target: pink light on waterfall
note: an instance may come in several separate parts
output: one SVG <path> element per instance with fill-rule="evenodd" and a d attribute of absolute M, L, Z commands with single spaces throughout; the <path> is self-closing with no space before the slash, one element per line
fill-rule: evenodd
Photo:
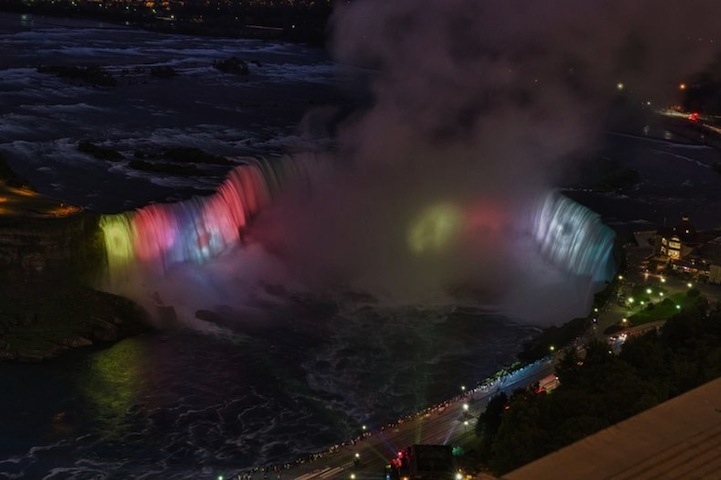
<path fill-rule="evenodd" d="M 177 228 L 176 219 L 171 210 L 165 205 L 156 204 L 147 206 L 139 210 L 132 219 L 133 244 L 136 256 L 142 260 L 152 260 L 161 257 L 163 253 L 173 246 L 176 241 L 177 233 Z"/>

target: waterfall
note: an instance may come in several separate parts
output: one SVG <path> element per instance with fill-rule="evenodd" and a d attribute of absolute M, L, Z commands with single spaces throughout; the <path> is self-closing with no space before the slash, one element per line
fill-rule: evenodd
<path fill-rule="evenodd" d="M 116 275 L 137 263 L 161 271 L 179 263 L 202 263 L 218 255 L 230 247 L 238 244 L 251 219 L 270 203 L 272 197 L 298 175 L 298 169 L 310 168 L 308 162 L 289 159 L 277 159 L 273 161 L 260 160 L 235 167 L 212 196 L 196 197 L 180 202 L 164 204 L 152 204 L 133 211 L 101 216 L 99 225 L 103 232 L 110 275 Z"/>
<path fill-rule="evenodd" d="M 615 234 L 611 229 L 602 223 L 599 215 L 553 190 L 539 200 L 531 218 L 531 234 L 542 256 L 553 264 L 573 274 L 591 277 L 594 282 L 601 282 L 610 280 L 614 273 L 613 252 Z"/>
<path fill-rule="evenodd" d="M 139 269 L 163 274 L 175 264 L 203 264 L 233 247 L 243 243 L 243 238 L 254 217 L 267 207 L 280 192 L 287 191 L 291 185 L 309 187 L 322 181 L 317 178 L 327 164 L 316 156 L 296 157 L 254 161 L 235 167 L 212 195 L 169 204 L 152 204 L 134 211 L 102 216 L 99 225 L 104 234 L 111 283 L 123 283 L 123 274 Z M 597 214 L 552 190 L 527 207 L 528 214 L 510 220 L 521 229 L 513 229 L 532 241 L 528 244 L 535 255 L 565 273 L 586 277 L 597 284 L 610 279 L 614 272 L 613 258 L 614 232 L 603 224 Z M 467 216 L 449 215 L 446 209 L 431 230 L 461 222 L 475 231 L 489 221 L 494 225 L 502 222 L 496 213 L 474 210 Z M 427 236 L 427 228 L 420 233 Z"/>

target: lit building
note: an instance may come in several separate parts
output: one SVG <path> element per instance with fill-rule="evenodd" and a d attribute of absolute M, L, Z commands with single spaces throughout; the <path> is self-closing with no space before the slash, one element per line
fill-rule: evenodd
<path fill-rule="evenodd" d="M 683 216 L 681 222 L 673 227 L 662 227 L 657 230 L 650 241 L 655 249 L 649 263 L 656 266 L 656 270 L 667 268 L 681 273 L 685 273 L 695 277 L 699 280 L 707 280 L 712 283 L 721 283 L 721 231 L 697 231 L 690 221 L 688 216 Z"/>
<path fill-rule="evenodd" d="M 673 228 L 662 227 L 657 231 L 657 242 L 658 254 L 662 256 L 666 256 L 671 260 L 679 260 L 689 255 L 698 244 L 698 235 L 695 228 L 690 222 L 688 216 L 683 216 L 681 222 Z"/>

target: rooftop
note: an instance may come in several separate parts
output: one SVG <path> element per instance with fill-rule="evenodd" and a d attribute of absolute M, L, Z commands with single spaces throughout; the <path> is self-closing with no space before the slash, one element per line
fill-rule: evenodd
<path fill-rule="evenodd" d="M 500 478 L 507 480 L 561 479 L 607 480 L 680 479 L 721 479 L 721 379 L 717 379 L 577 442 L 520 468 Z"/>

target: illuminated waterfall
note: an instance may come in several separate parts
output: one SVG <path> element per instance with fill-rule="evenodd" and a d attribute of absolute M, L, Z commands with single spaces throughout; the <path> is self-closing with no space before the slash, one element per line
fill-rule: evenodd
<path fill-rule="evenodd" d="M 228 248 L 239 243 L 250 219 L 269 203 L 272 195 L 281 189 L 291 180 L 299 176 L 299 171 L 309 170 L 308 162 L 296 159 L 278 159 L 273 162 L 263 161 L 239 166 L 232 170 L 213 195 L 206 197 L 196 197 L 177 203 L 148 205 L 136 211 L 102 216 L 99 224 L 104 234 L 108 263 L 111 276 L 136 263 L 164 270 L 174 264 L 191 262 L 201 263 L 220 254 Z"/>
<path fill-rule="evenodd" d="M 253 218 L 267 206 L 278 193 L 287 190 L 291 184 L 309 186 L 319 181 L 316 177 L 324 171 L 325 161 L 314 156 L 300 157 L 295 156 L 245 164 L 234 168 L 213 195 L 205 197 L 196 197 L 177 203 L 148 205 L 135 211 L 101 216 L 100 227 L 103 231 L 111 281 L 122 281 L 122 273 L 136 267 L 150 268 L 157 272 L 164 272 L 174 265 L 184 263 L 201 264 L 242 243 L 244 234 Z M 561 270 L 574 275 L 585 276 L 595 282 L 609 280 L 614 273 L 613 256 L 614 232 L 602 223 L 597 214 L 556 192 L 550 192 L 531 204 L 528 215 L 507 219 L 519 226 L 524 235 L 530 235 L 541 257 Z M 418 226 L 409 233 L 409 246 L 417 254 L 443 247 L 451 237 L 466 227 L 471 232 L 497 230 L 501 221 L 493 209 L 474 207 L 467 215 L 453 203 L 445 203 L 425 211 Z"/>
<path fill-rule="evenodd" d="M 610 280 L 614 273 L 613 250 L 615 233 L 601 222 L 600 216 L 587 208 L 556 192 L 550 192 L 539 200 L 531 219 L 531 233 L 541 252 L 542 256 L 555 265 L 570 273 L 591 277 L 594 281 L 601 282 Z"/>

